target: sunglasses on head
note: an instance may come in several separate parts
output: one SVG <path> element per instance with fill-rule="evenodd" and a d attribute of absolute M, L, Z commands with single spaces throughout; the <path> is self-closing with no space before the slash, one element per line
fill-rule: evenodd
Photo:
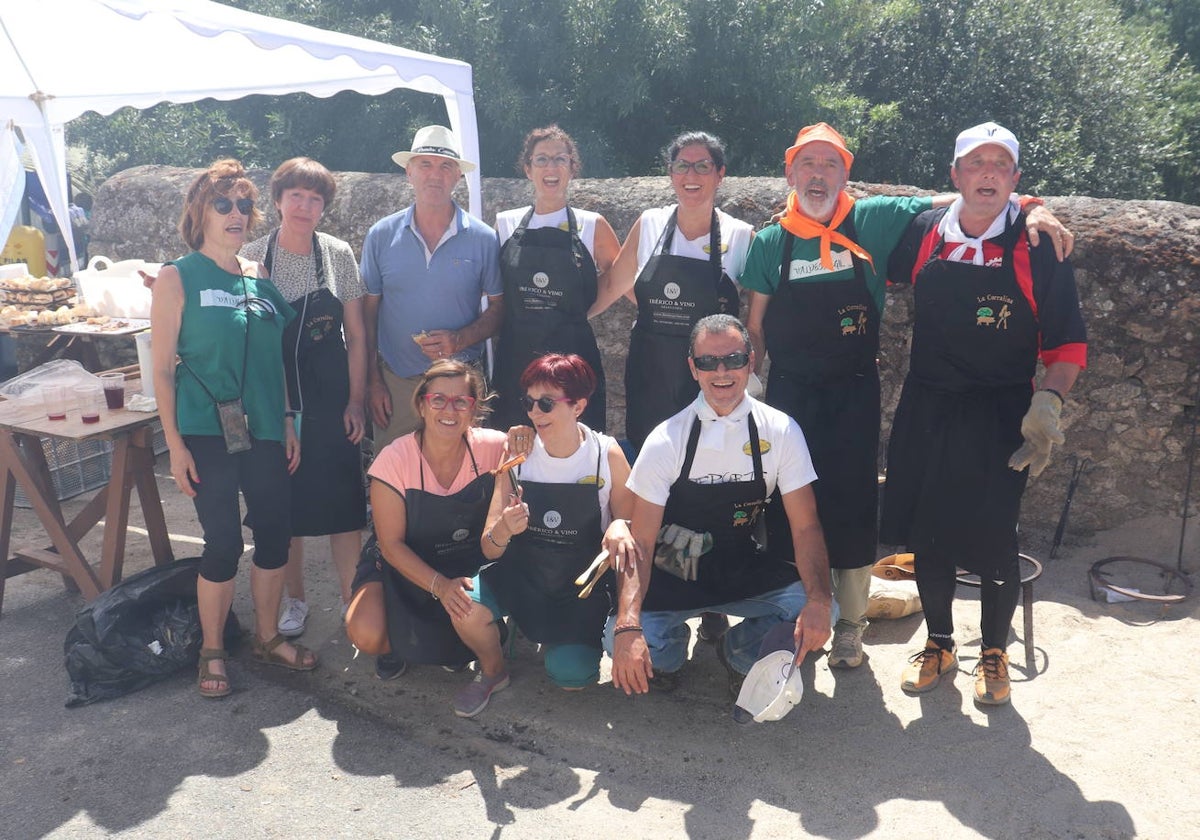
<path fill-rule="evenodd" d="M 695 161 L 689 161 L 681 159 L 677 159 L 672 161 L 669 167 L 670 172 L 677 175 L 685 175 L 689 170 L 693 170 L 699 175 L 707 175 L 715 169 L 715 163 L 710 159 L 706 159 Z"/>
<path fill-rule="evenodd" d="M 526 413 L 531 412 L 535 404 L 541 413 L 547 414 L 553 411 L 556 404 L 564 402 L 574 402 L 569 398 L 565 397 L 561 398 L 554 398 L 546 396 L 541 397 L 535 400 L 527 395 L 522 395 L 519 401 L 522 408 Z"/>
<path fill-rule="evenodd" d="M 704 355 L 691 357 L 697 370 L 708 372 L 716 371 L 722 363 L 727 370 L 737 370 L 746 367 L 749 362 L 749 354 L 743 351 L 731 353 L 724 356 Z"/>
<path fill-rule="evenodd" d="M 423 398 L 430 407 L 435 410 L 442 410 L 449 406 L 456 412 L 465 412 L 473 409 L 476 403 L 476 397 L 464 395 L 450 396 L 437 392 L 424 394 Z"/>
<path fill-rule="evenodd" d="M 212 200 L 212 206 L 219 215 L 228 215 L 235 206 L 240 214 L 248 217 L 252 212 L 254 208 L 254 199 L 243 197 L 235 200 L 224 196 L 218 196 Z"/>

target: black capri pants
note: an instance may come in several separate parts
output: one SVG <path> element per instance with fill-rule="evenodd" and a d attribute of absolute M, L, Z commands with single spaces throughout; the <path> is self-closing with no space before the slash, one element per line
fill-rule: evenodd
<path fill-rule="evenodd" d="M 277 441 L 253 439 L 250 450 L 236 454 L 228 454 L 223 436 L 189 436 L 183 438 L 193 458 L 200 481 L 192 483 L 197 494 L 193 500 L 205 543 L 198 573 L 212 583 L 223 583 L 236 577 L 239 559 L 244 549 L 239 501 L 239 490 L 246 500 L 247 522 L 253 534 L 255 547 L 252 563 L 268 571 L 286 565 L 291 535 L 291 512 L 290 485 L 284 445 Z"/>

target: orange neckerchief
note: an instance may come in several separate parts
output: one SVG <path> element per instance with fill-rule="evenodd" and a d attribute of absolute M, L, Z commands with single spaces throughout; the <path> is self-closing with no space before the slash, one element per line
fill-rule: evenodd
<path fill-rule="evenodd" d="M 858 257 L 867 261 L 874 268 L 873 261 L 870 254 L 849 238 L 836 230 L 852 209 L 855 200 L 843 191 L 839 194 L 834 213 L 828 225 L 813 220 L 802 213 L 795 190 L 788 194 L 786 213 L 780 221 L 782 227 L 802 239 L 820 238 L 820 259 L 823 266 L 830 270 L 834 268 L 831 253 L 831 244 L 836 243 L 844 247 Z"/>

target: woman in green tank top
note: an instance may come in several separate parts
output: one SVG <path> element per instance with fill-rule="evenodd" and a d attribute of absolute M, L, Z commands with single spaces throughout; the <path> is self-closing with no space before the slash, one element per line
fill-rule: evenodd
<path fill-rule="evenodd" d="M 300 452 L 291 417 L 286 418 L 281 333 L 296 314 L 256 264 L 237 256 L 251 228 L 263 218 L 253 204 L 258 192 L 238 161 L 224 158 L 195 179 L 186 195 L 178 230 L 193 252 L 164 266 L 153 286 L 152 322 L 154 375 L 159 411 L 169 452 L 172 476 L 181 492 L 193 499 L 205 542 L 196 589 L 203 637 L 197 688 L 203 697 L 222 697 L 230 693 L 222 634 L 234 594 L 238 559 L 243 551 L 238 493 L 244 496 L 255 545 L 251 575 L 255 617 L 253 658 L 294 670 L 310 670 L 316 666 L 316 656 L 301 645 L 289 643 L 277 633 L 276 624 L 291 533 L 289 475 L 299 464 Z"/>

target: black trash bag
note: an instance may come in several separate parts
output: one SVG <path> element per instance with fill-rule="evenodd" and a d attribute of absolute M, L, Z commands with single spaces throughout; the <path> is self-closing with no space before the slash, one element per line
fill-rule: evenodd
<path fill-rule="evenodd" d="M 72 688 L 65 706 L 71 708 L 131 693 L 189 666 L 195 667 L 202 641 L 196 594 L 200 558 L 187 558 L 145 570 L 122 581 L 79 610 L 64 643 L 65 664 Z M 225 643 L 228 650 L 242 634 L 236 616 L 231 612 L 225 628 Z"/>

